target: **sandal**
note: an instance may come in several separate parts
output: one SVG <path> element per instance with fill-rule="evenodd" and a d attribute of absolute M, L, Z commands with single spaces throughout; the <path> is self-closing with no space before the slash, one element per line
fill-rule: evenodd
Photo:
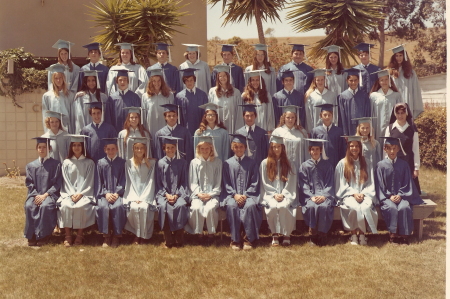
<path fill-rule="evenodd" d="M 279 246 L 279 242 L 278 237 L 273 237 L 272 242 L 273 243 L 271 243 L 273 247 Z"/>
<path fill-rule="evenodd" d="M 74 246 L 78 246 L 83 244 L 83 241 L 84 237 L 80 235 L 77 235 L 74 243 Z"/>
<path fill-rule="evenodd" d="M 64 242 L 64 246 L 67 247 L 71 247 L 72 245 L 72 237 L 70 236 L 66 236 Z"/>

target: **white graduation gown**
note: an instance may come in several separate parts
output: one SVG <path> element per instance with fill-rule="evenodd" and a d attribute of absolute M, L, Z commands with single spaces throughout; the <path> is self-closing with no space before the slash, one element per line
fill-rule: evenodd
<path fill-rule="evenodd" d="M 193 64 L 188 60 L 187 60 L 179 66 L 180 70 L 188 68 L 194 68 L 199 69 L 194 73 L 196 77 L 196 83 L 195 87 L 200 89 L 206 93 L 210 90 L 211 86 L 211 79 L 210 69 L 208 65 L 205 61 L 198 60 Z M 180 77 L 182 89 L 186 88 L 185 87 L 182 80 L 183 72 L 180 72 Z"/>
<path fill-rule="evenodd" d="M 302 163 L 309 159 L 308 150 L 308 143 L 303 139 L 308 138 L 306 130 L 300 131 L 294 128 L 290 129 L 285 125 L 282 126 L 275 129 L 272 133 L 275 136 L 279 136 L 285 138 L 284 142 L 288 159 L 293 164 L 292 167 L 297 171 L 299 170 L 301 163 Z"/>
<path fill-rule="evenodd" d="M 72 102 L 74 98 L 75 94 L 69 90 L 67 97 L 61 90 L 58 94 L 58 96 L 55 96 L 54 91 L 52 90 L 43 94 L 42 101 L 42 114 L 44 133 L 47 129 L 45 125 L 45 120 L 47 116 L 46 113 L 48 110 L 60 113 L 64 115 L 61 120 L 63 129 L 70 133 L 74 133 L 73 129 L 70 124 L 70 114 Z"/>
<path fill-rule="evenodd" d="M 123 64 L 119 66 L 113 66 L 109 71 L 107 78 L 106 87 L 107 87 L 106 92 L 107 95 L 110 95 L 119 90 L 118 89 L 116 81 L 117 71 L 114 71 L 115 69 L 124 67 L 130 71 L 133 71 L 128 73 L 129 83 L 129 90 L 134 91 L 140 98 L 146 91 L 146 83 L 148 79 L 147 74 L 144 68 L 139 64 L 132 65 L 131 62 L 127 64 Z"/>
<path fill-rule="evenodd" d="M 159 105 L 161 105 L 174 103 L 174 96 L 172 92 L 171 92 L 168 97 L 164 97 L 160 92 L 160 94 L 149 97 L 148 93 L 146 93 L 142 96 L 141 107 L 143 108 L 144 122 L 144 127 L 150 132 L 151 136 L 155 136 L 156 132 L 165 126 L 166 126 L 164 115 L 163 116 L 165 109 Z"/>
<path fill-rule="evenodd" d="M 323 124 L 322 120 L 320 117 L 321 109 L 315 106 L 323 104 L 330 104 L 337 105 L 337 94 L 334 92 L 325 88 L 321 94 L 316 88 L 308 97 L 305 105 L 306 111 L 306 123 L 307 131 L 310 132 L 314 128 Z M 333 108 L 333 123 L 337 125 L 338 123 L 338 106 Z"/>
<path fill-rule="evenodd" d="M 223 107 L 217 111 L 220 120 L 225 126 L 229 134 L 233 134 L 238 127 L 236 125 L 237 117 L 242 119 L 242 115 L 237 114 L 239 105 L 242 101 L 241 98 L 241 94 L 238 89 L 234 88 L 234 92 L 231 97 L 227 97 L 223 96 L 219 98 L 216 93 L 216 87 L 212 87 L 209 91 L 208 96 L 208 101 Z"/>
<path fill-rule="evenodd" d="M 408 79 L 404 77 L 404 73 L 401 67 L 399 69 L 399 77 L 397 78 L 392 77 L 394 81 L 397 88 L 401 94 L 403 101 L 407 103 L 409 107 L 412 112 L 414 118 L 417 118 L 420 113 L 424 111 L 423 102 L 421 91 L 419 83 L 418 78 L 414 70 L 412 70 L 412 75 Z"/>
<path fill-rule="evenodd" d="M 374 131 L 375 137 L 380 144 L 384 144 L 384 139 L 380 138 L 384 136 L 384 132 L 390 123 L 390 119 L 392 111 L 396 104 L 402 102 L 402 98 L 400 92 L 395 92 L 390 89 L 388 91 L 385 95 L 381 88 L 376 92 L 372 92 L 369 97 L 371 102 L 371 113 L 373 118 L 372 120 L 372 124 Z"/>

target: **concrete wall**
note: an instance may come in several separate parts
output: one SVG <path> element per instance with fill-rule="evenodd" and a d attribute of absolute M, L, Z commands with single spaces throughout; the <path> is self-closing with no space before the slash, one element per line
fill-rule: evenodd
<path fill-rule="evenodd" d="M 439 105 L 446 105 L 447 90 L 446 84 L 447 78 L 447 74 L 443 73 L 445 74 L 440 74 L 419 78 L 419 84 L 421 88 L 423 101 L 424 103 L 428 103 L 434 105 L 438 104 Z"/>

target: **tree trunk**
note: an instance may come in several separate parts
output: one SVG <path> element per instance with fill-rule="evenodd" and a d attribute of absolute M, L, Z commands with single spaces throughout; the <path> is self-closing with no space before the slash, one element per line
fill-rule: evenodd
<path fill-rule="evenodd" d="M 255 17 L 257 28 L 258 33 L 259 43 L 264 44 L 265 44 L 265 39 L 264 34 L 261 17 L 260 11 L 255 6 Z"/>
<path fill-rule="evenodd" d="M 385 45 L 385 35 L 384 20 L 380 20 L 378 28 L 379 32 L 379 37 L 380 47 L 378 67 L 383 68 L 384 64 Z"/>

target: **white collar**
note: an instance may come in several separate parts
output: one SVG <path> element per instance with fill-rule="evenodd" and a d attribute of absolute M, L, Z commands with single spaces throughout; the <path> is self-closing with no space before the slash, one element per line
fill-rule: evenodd
<path fill-rule="evenodd" d="M 328 126 L 327 126 L 324 124 L 322 124 L 325 129 L 326 129 L 330 128 L 330 130 L 333 124 L 333 122 L 330 122 L 332 123 Z"/>
<path fill-rule="evenodd" d="M 127 63 L 126 64 L 122 62 L 121 65 L 124 66 L 130 66 L 131 64 L 131 62 Z"/>
<path fill-rule="evenodd" d="M 59 130 L 55 135 L 49 128 L 47 132 L 49 136 L 57 136 L 64 132 L 64 130 L 63 132 L 60 128 Z"/>
<path fill-rule="evenodd" d="M 282 128 L 284 128 L 289 131 L 291 131 L 296 130 L 295 125 L 290 129 L 286 126 L 288 125 L 283 125 Z"/>
<path fill-rule="evenodd" d="M 223 61 L 222 65 L 226 65 L 230 66 L 234 64 L 235 63 L 231 62 L 228 64 L 224 62 Z"/>
<path fill-rule="evenodd" d="M 71 157 L 71 160 L 82 160 L 87 158 L 82 154 L 78 159 L 74 156 Z"/>
<path fill-rule="evenodd" d="M 213 129 L 211 129 L 207 124 L 206 129 L 206 130 L 217 130 L 221 128 L 216 125 Z"/>
<path fill-rule="evenodd" d="M 204 162 L 210 161 L 210 157 L 207 157 L 209 158 L 205 160 L 202 155 L 201 157 L 200 155 L 200 158 L 199 159 Z"/>
<path fill-rule="evenodd" d="M 99 127 L 103 124 L 103 121 L 100 121 L 100 123 L 98 123 L 98 128 Z M 91 123 L 95 126 L 97 125 L 95 122 L 94 122 Z"/>
<path fill-rule="evenodd" d="M 352 94 L 356 94 L 358 91 L 358 86 L 354 91 L 354 92 L 352 91 L 354 90 L 349 87 L 348 89 Z"/>
<path fill-rule="evenodd" d="M 313 91 L 320 95 L 322 95 L 326 94 L 328 90 L 326 89 L 328 88 L 324 88 L 323 92 L 321 94 L 320 92 L 317 88 Z"/>
<path fill-rule="evenodd" d="M 316 160 L 315 161 L 312 157 L 311 160 L 316 164 L 317 164 L 321 161 L 321 157 L 320 157 Z"/>
<path fill-rule="evenodd" d="M 257 124 L 253 124 L 252 126 L 245 125 L 246 130 L 248 133 L 250 127 L 254 132 L 255 126 Z"/>
<path fill-rule="evenodd" d="M 304 63 L 303 61 L 297 64 L 294 60 L 290 61 L 295 65 L 300 65 Z"/>
<path fill-rule="evenodd" d="M 381 94 L 386 96 L 392 94 L 393 92 L 393 90 L 389 88 L 387 93 L 385 94 L 382 89 L 381 87 L 377 92 Z"/>
<path fill-rule="evenodd" d="M 169 158 L 166 154 L 165 158 L 171 162 L 175 159 L 176 159 L 176 153 L 175 156 L 171 158 Z"/>
<path fill-rule="evenodd" d="M 99 62 L 94 63 L 90 62 L 90 65 L 94 65 L 92 66 L 96 67 L 101 63 Z"/>
<path fill-rule="evenodd" d="M 404 132 L 409 126 L 409 123 L 407 122 L 406 121 L 405 125 L 401 126 L 400 125 L 397 120 L 393 123 L 393 128 L 397 128 L 400 132 Z"/>
<path fill-rule="evenodd" d="M 366 68 L 370 65 L 370 61 L 367 65 L 365 65 L 362 63 L 360 63 L 361 66 L 365 68 Z"/>
<path fill-rule="evenodd" d="M 106 158 L 110 161 L 113 162 L 117 157 L 117 153 L 112 159 L 107 156 Z"/>
<path fill-rule="evenodd" d="M 163 63 L 158 62 L 159 65 L 163 67 L 163 66 L 167 65 L 168 62 L 167 61 Z"/>
<path fill-rule="evenodd" d="M 177 124 L 176 124 L 172 127 L 167 124 L 167 126 L 170 130 L 174 130 L 176 128 Z"/>
<path fill-rule="evenodd" d="M 233 157 L 237 160 L 235 161 L 239 161 L 239 157 L 238 158 L 235 154 Z M 245 156 L 245 152 L 244 155 L 243 154 L 240 158 L 242 160 Z"/>
<path fill-rule="evenodd" d="M 44 159 L 45 160 L 41 163 L 43 163 L 50 158 L 47 157 L 42 158 Z M 41 158 L 42 159 L 39 155 L 38 159 L 40 163 L 41 162 Z"/>
<path fill-rule="evenodd" d="M 292 94 L 292 92 L 294 91 L 294 87 L 291 91 L 288 91 L 288 90 L 284 88 L 284 91 L 288 94 Z"/>
<path fill-rule="evenodd" d="M 191 89 L 188 89 L 186 86 L 186 90 L 188 91 L 192 91 L 195 96 L 196 91 L 196 87 L 195 86 Z"/>
<path fill-rule="evenodd" d="M 395 160 L 393 160 L 388 157 L 387 158 L 392 164 L 396 162 L 397 161 L 397 157 L 395 158 L 393 159 Z"/>
<path fill-rule="evenodd" d="M 121 95 L 122 91 L 124 95 L 125 94 L 128 92 L 129 88 L 124 89 L 126 90 L 119 90 L 121 89 L 118 90 Z"/>
<path fill-rule="evenodd" d="M 198 64 L 200 61 L 200 59 L 197 59 L 194 63 L 190 62 L 192 61 L 186 60 L 186 62 L 191 64 L 194 65 Z"/>

